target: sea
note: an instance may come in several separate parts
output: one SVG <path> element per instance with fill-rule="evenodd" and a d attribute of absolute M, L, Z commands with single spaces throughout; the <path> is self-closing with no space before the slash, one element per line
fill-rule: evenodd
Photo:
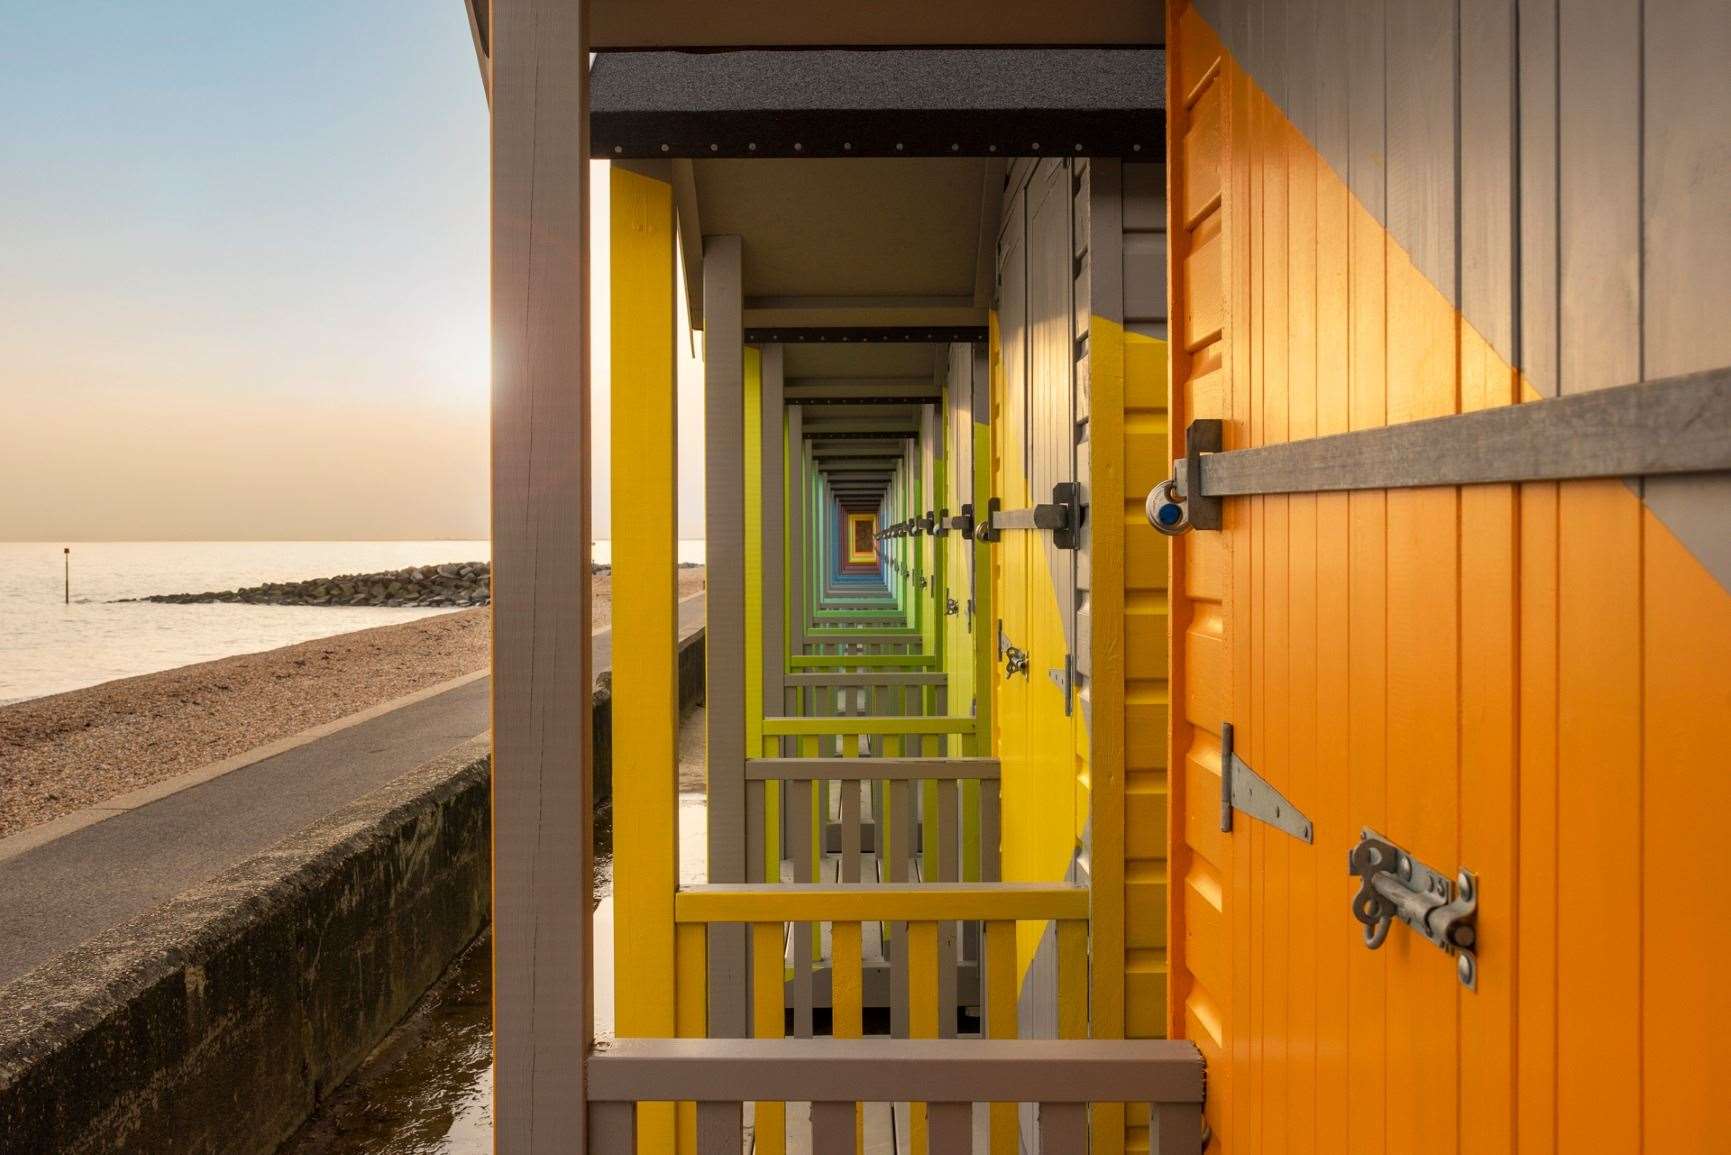
<path fill-rule="evenodd" d="M 151 542 L 0 542 L 0 705 L 186 665 L 444 613 L 451 610 L 371 607 L 297 607 L 220 604 L 175 605 L 121 600 L 151 595 L 228 590 L 275 581 L 289 581 L 491 558 L 487 541 Z M 703 541 L 680 541 L 679 560 L 702 564 Z M 611 562 L 611 541 L 594 542 L 592 559 L 601 565 Z M 70 601 L 66 601 L 66 562 L 70 561 Z"/>

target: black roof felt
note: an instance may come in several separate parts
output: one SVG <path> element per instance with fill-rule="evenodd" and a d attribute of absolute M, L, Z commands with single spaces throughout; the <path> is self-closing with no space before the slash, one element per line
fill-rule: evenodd
<path fill-rule="evenodd" d="M 1157 48 L 993 48 L 989 49 L 785 50 L 603 52 L 591 67 L 591 131 L 596 156 L 1020 155 L 1078 151 L 1158 159 L 1164 117 L 1165 53 Z"/>

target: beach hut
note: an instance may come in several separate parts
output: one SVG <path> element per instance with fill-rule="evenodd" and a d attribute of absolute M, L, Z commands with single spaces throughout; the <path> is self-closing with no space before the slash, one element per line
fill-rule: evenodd
<path fill-rule="evenodd" d="M 499 1151 L 796 1150 L 1254 1152 L 1708 1151 L 1726 1129 L 1731 1001 L 1713 971 L 1731 944 L 1731 898 L 1663 861 L 1714 845 L 1731 783 L 1711 762 L 1731 736 L 1731 105 L 1731 30 L 1714 0 L 1564 6 L 1538 1 L 805 4 L 668 0 L 470 0 L 469 15 L 493 122 L 495 1135 Z M 681 886 L 676 869 L 676 340 L 679 296 L 703 339 L 708 616 L 706 882 Z M 616 1040 L 597 1047 L 590 1022 L 587 451 L 590 389 L 612 390 Z M 610 310 L 590 318 L 586 295 L 589 162 L 600 158 L 609 180 Z M 612 381 L 587 380 L 588 326 L 610 333 Z"/>

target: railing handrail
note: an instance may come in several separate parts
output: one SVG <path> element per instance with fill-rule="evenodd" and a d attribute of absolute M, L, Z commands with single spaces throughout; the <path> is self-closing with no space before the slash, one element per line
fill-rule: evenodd
<path fill-rule="evenodd" d="M 984 882 L 980 883 L 890 883 L 880 884 L 776 883 L 712 884 L 683 887 L 675 893 L 674 912 L 677 923 L 1009 921 L 1086 920 L 1089 914 L 1088 888 L 1063 883 Z"/>
<path fill-rule="evenodd" d="M 775 757 L 746 759 L 745 776 L 748 781 L 830 781 L 838 779 L 853 779 L 877 781 L 934 780 L 995 780 L 1001 778 L 1001 762 L 998 758 L 970 757 L 835 756 L 831 757 Z"/>
<path fill-rule="evenodd" d="M 879 670 L 875 671 L 837 671 L 822 672 L 797 672 L 784 674 L 782 679 L 784 686 L 791 688 L 865 688 L 911 686 L 939 686 L 947 684 L 949 675 L 942 671 Z"/>
<path fill-rule="evenodd" d="M 719 1101 L 901 1102 L 1202 1103 L 1204 1091 L 1204 1060 L 1195 1045 L 1185 1040 L 847 1039 L 821 1037 L 801 1039 L 618 1039 L 598 1047 L 589 1058 L 588 1097 L 596 1102 Z"/>
<path fill-rule="evenodd" d="M 879 735 L 886 736 L 964 734 L 974 733 L 976 722 L 973 716 L 863 715 L 800 716 L 769 716 L 762 718 L 762 733 L 766 736 L 828 736 L 840 734 Z"/>

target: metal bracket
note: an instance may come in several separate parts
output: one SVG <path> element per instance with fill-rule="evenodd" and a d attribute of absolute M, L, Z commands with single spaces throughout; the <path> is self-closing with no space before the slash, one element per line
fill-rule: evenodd
<path fill-rule="evenodd" d="M 1186 456 L 1175 465 L 1175 478 L 1187 509 L 1191 528 L 1201 530 L 1220 530 L 1223 525 L 1223 499 L 1217 496 L 1208 496 L 1203 493 L 1202 476 L 1202 454 L 1221 452 L 1224 444 L 1224 422 L 1219 419 L 1196 419 L 1189 424 L 1186 431 Z"/>
<path fill-rule="evenodd" d="M 1456 971 L 1463 986 L 1476 990 L 1476 931 L 1477 877 L 1462 869 L 1453 882 L 1369 828 L 1363 828 L 1360 841 L 1349 853 L 1349 871 L 1361 880 L 1352 904 L 1352 914 L 1364 927 L 1365 945 L 1374 950 L 1382 945 L 1396 917 L 1434 945 L 1457 958 Z"/>
<path fill-rule="evenodd" d="M 945 612 L 947 616 L 957 616 L 960 611 L 960 606 L 957 599 L 953 597 L 946 597 Z"/>
<path fill-rule="evenodd" d="M 994 526 L 994 520 L 999 514 L 1001 506 L 1000 499 L 994 496 L 988 499 L 985 516 L 979 519 L 972 534 L 977 542 L 992 543 L 1000 540 L 1000 534 Z"/>
<path fill-rule="evenodd" d="M 1073 693 L 1075 681 L 1075 667 L 1073 654 L 1066 654 L 1063 668 L 1052 668 L 1047 671 L 1048 677 L 1064 694 L 1064 712 L 1067 717 L 1073 714 Z"/>
<path fill-rule="evenodd" d="M 945 508 L 936 511 L 935 516 L 929 515 L 931 522 L 928 532 L 932 537 L 943 537 L 949 532 L 949 510 Z"/>
<path fill-rule="evenodd" d="M 1233 829 L 1233 811 L 1237 810 L 1276 828 L 1307 844 L 1314 842 L 1313 823 L 1277 790 L 1243 761 L 1234 751 L 1234 727 L 1229 722 L 1222 725 L 1221 740 L 1221 792 L 1220 831 L 1230 833 Z"/>
<path fill-rule="evenodd" d="M 1060 549 L 1073 550 L 1078 547 L 1081 529 L 1086 519 L 1087 508 L 1081 499 L 1081 485 L 1076 482 L 1060 482 L 1053 486 L 1051 503 L 1036 505 L 1029 509 L 1002 511 L 997 508 L 997 499 L 993 499 L 990 521 L 992 536 L 984 540 L 996 541 L 1003 530 L 1048 530 L 1052 532 L 1054 545 Z"/>
<path fill-rule="evenodd" d="M 965 538 L 973 538 L 975 524 L 972 503 L 967 503 L 962 506 L 959 515 L 950 519 L 949 528 L 956 530 Z"/>

